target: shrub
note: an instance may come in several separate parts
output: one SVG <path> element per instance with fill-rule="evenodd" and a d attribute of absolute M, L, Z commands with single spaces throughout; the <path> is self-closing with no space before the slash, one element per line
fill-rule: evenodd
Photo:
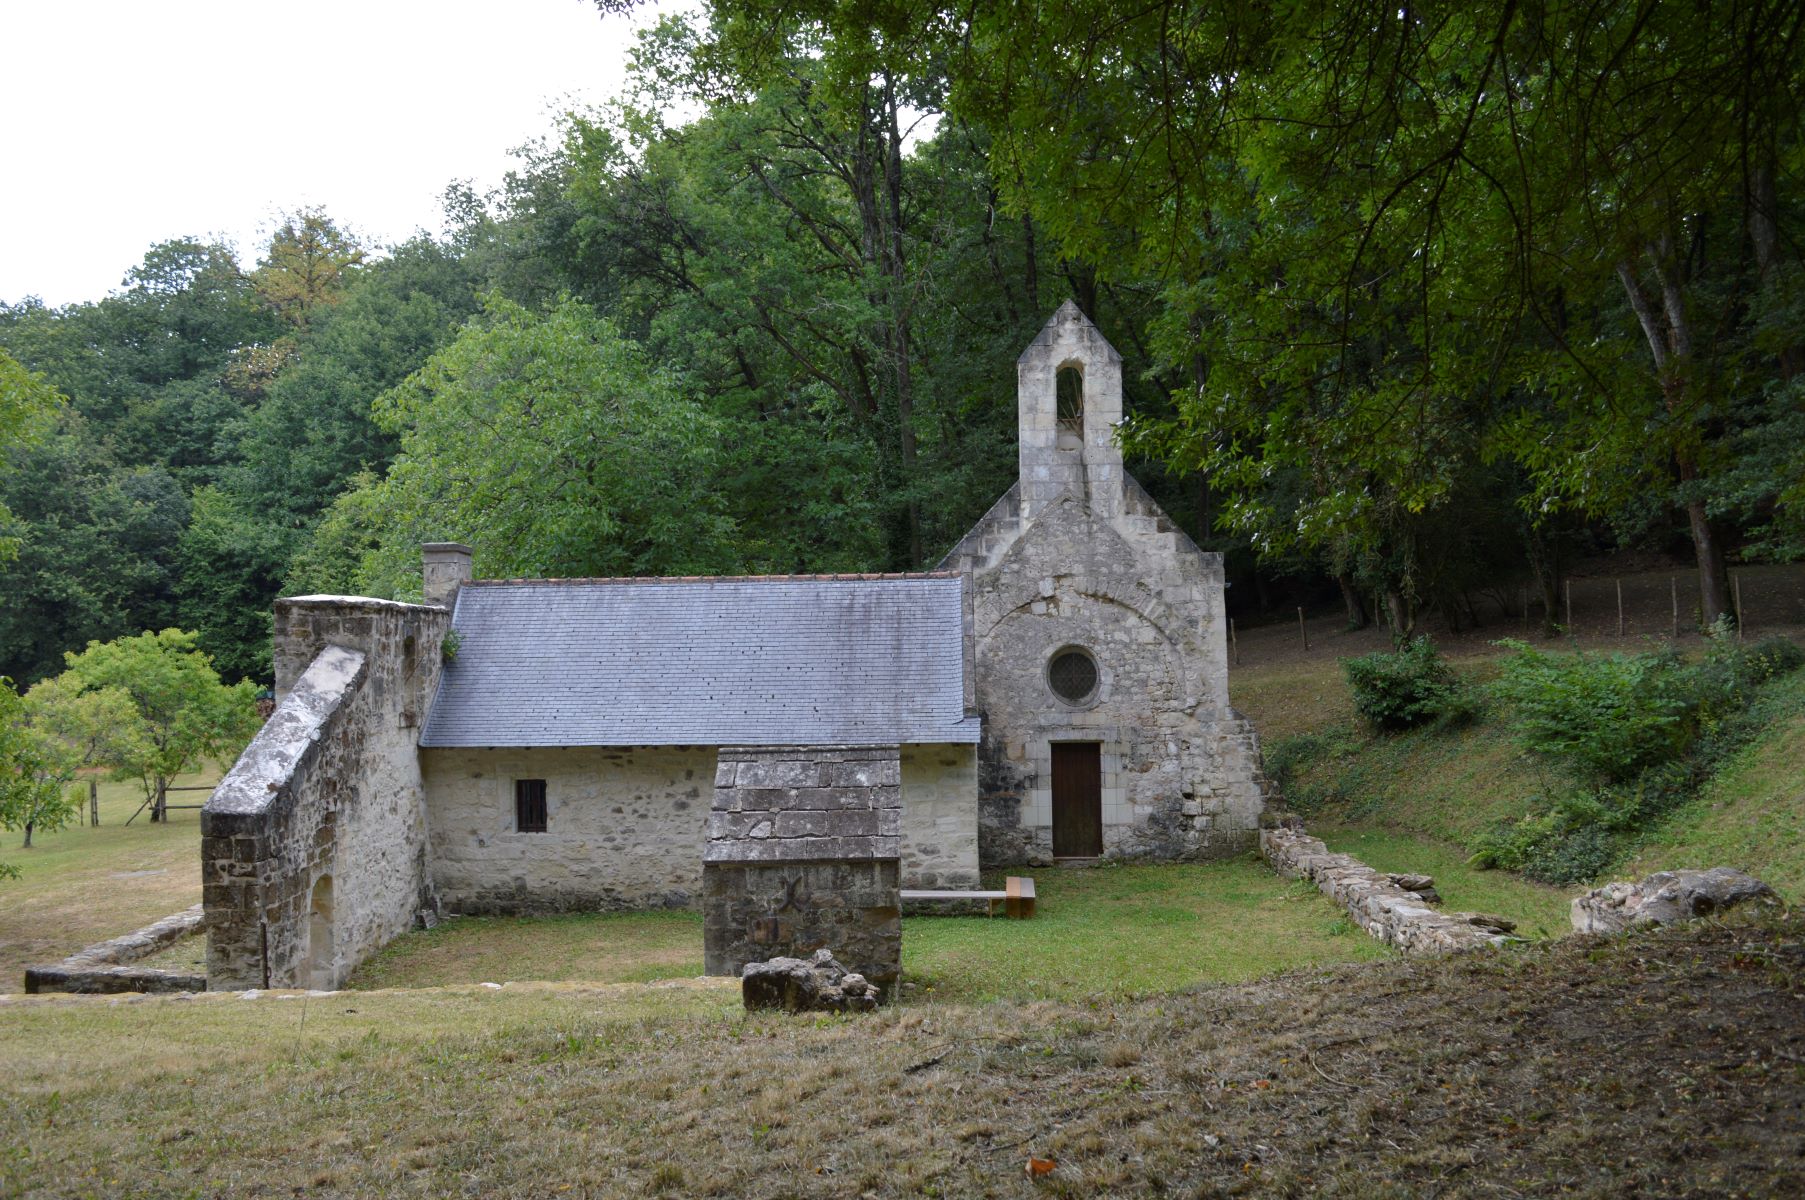
<path fill-rule="evenodd" d="M 1460 682 L 1429 638 L 1418 636 L 1393 653 L 1380 652 L 1341 661 L 1352 694 L 1356 711 L 1375 726 L 1390 730 L 1405 729 L 1434 721 L 1470 717 L 1473 709 Z"/>
<path fill-rule="evenodd" d="M 1561 759 L 1600 782 L 1625 782 L 1650 766 L 1682 757 L 1696 740 L 1699 682 L 1675 652 L 1548 655 L 1513 640 L 1500 643 L 1516 651 L 1504 661 L 1501 678 L 1493 685 L 1494 693 L 1512 707 L 1518 734 L 1527 748 Z"/>
<path fill-rule="evenodd" d="M 1289 808 L 1307 816 L 1330 803 L 1344 798 L 1333 775 L 1325 780 L 1319 771 L 1310 780 L 1305 777 L 1312 767 L 1330 760 L 1347 758 L 1356 750 L 1359 740 L 1348 728 L 1334 728 L 1318 733 L 1297 734 L 1276 740 L 1265 749 L 1263 756 L 1265 773 Z"/>

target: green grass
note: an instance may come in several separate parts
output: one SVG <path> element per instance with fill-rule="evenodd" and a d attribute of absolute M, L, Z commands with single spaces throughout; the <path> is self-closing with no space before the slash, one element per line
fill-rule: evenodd
<path fill-rule="evenodd" d="M 405 935 L 387 946 L 359 968 L 347 986 L 358 989 L 435 986 L 490 981 L 576 979 L 608 983 L 629 983 L 698 976 L 703 972 L 701 913 L 686 910 L 618 913 L 575 913 L 536 917 L 463 917 L 449 920 L 431 930 Z"/>
<path fill-rule="evenodd" d="M 1070 999 L 1170 991 L 1203 982 L 1237 981 L 1305 966 L 1383 958 L 1389 952 L 1348 925 L 1334 906 L 1311 889 L 1278 878 L 1254 859 L 1202 865 L 1132 866 L 1044 871 L 1037 874 L 1038 908 L 1034 920 L 913 914 L 904 920 L 903 973 L 911 998 L 956 1001 Z M 623 984 L 701 974 L 701 917 L 688 911 L 511 918 L 462 918 L 398 939 L 357 971 L 352 988 L 417 987 L 515 980 L 573 979 Z"/>
<path fill-rule="evenodd" d="M 1448 844 L 1409 833 L 1372 826 L 1342 825 L 1325 822 L 1310 826 L 1310 832 L 1323 839 L 1331 850 L 1353 855 L 1378 871 L 1431 874 L 1443 899 L 1443 911 L 1470 911 L 1500 915 L 1517 922 L 1519 936 L 1538 938 L 1561 936 L 1570 931 L 1570 899 L 1581 889 L 1564 890 L 1533 882 L 1510 872 L 1475 869 L 1467 864 L 1467 852 Z"/>
<path fill-rule="evenodd" d="M 1029 921 L 960 916 L 905 919 L 904 972 L 927 995 L 959 1001 L 1055 999 L 1162 992 L 1205 982 L 1233 982 L 1306 966 L 1383 958 L 1390 952 L 1344 922 L 1340 910 L 1311 888 L 1275 877 L 1259 860 L 1245 858 L 1204 865 L 1115 866 L 1037 872 L 1037 916 Z"/>
<path fill-rule="evenodd" d="M 101 820 L 99 827 L 73 825 L 56 832 L 37 832 L 32 849 L 22 849 L 18 832 L 6 832 L 0 859 L 21 868 L 20 879 L 0 883 L 0 992 L 20 989 L 25 966 L 55 962 L 96 942 L 126 933 L 200 901 L 199 810 L 171 810 L 168 823 L 152 825 L 146 812 L 127 824 L 144 799 L 135 783 L 107 781 L 99 785 Z M 216 783 L 222 771 L 216 766 L 176 781 L 183 785 Z M 205 792 L 172 792 L 171 803 L 201 803 Z"/>
<path fill-rule="evenodd" d="M 1686 867 L 1736 866 L 1758 876 L 1792 902 L 1805 899 L 1805 670 L 1776 682 L 1765 702 L 1780 714 L 1771 726 L 1723 762 L 1698 799 L 1676 811 L 1655 831 L 1624 873 L 1633 877 L 1653 871 Z"/>

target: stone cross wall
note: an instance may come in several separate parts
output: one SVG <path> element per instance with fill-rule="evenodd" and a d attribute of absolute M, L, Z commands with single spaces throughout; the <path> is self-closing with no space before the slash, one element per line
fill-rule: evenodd
<path fill-rule="evenodd" d="M 782 956 L 807 957 L 822 947 L 888 994 L 900 973 L 899 847 L 901 822 L 901 771 L 899 746 L 726 747 L 719 752 L 703 875 L 706 971 L 710 974 L 738 975 L 746 963 Z"/>
<path fill-rule="evenodd" d="M 440 608 L 353 597 L 314 596 L 278 601 L 275 618 L 276 711 L 211 796 L 202 812 L 202 882 L 208 940 L 209 987 L 337 987 L 364 958 L 413 923 L 431 905 L 425 815 L 416 745 L 419 719 L 436 686 L 449 613 Z"/>

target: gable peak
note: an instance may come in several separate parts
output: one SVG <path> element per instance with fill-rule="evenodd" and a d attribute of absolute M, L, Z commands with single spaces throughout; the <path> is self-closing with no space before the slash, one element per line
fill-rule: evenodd
<path fill-rule="evenodd" d="M 1048 319 L 1038 334 L 1018 358 L 1018 362 L 1025 361 L 1059 341 L 1074 339 L 1087 344 L 1091 354 L 1105 361 L 1120 361 L 1120 355 L 1072 299 L 1067 298 Z"/>

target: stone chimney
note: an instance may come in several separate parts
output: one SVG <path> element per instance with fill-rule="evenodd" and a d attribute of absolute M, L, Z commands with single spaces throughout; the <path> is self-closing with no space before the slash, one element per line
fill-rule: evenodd
<path fill-rule="evenodd" d="M 460 586 L 472 578 L 472 551 L 469 546 L 457 543 L 427 543 L 422 545 L 423 561 L 423 601 L 425 605 L 452 608 Z"/>

